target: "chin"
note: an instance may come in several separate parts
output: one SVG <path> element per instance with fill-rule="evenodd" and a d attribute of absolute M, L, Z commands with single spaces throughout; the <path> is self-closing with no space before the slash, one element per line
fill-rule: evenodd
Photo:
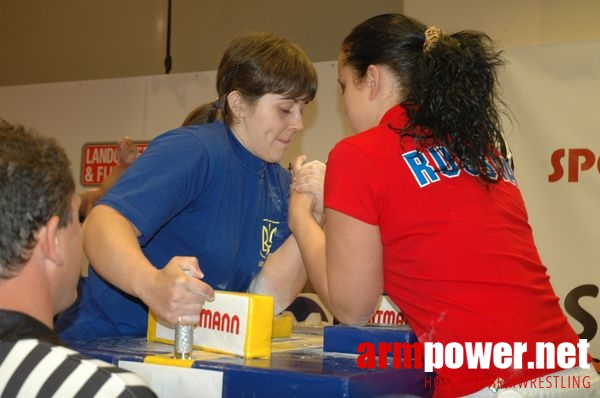
<path fill-rule="evenodd" d="M 284 152 L 280 154 L 272 154 L 266 161 L 270 163 L 279 163 L 284 158 L 285 152 Z"/>

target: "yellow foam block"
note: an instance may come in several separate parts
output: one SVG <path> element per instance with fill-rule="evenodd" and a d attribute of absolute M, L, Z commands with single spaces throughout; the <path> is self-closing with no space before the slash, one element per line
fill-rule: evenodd
<path fill-rule="evenodd" d="M 193 337 L 193 344 L 194 348 L 241 356 L 245 358 L 270 357 L 274 320 L 274 302 L 272 297 L 266 296 L 232 292 L 216 291 L 214 301 L 205 303 L 201 311 L 199 324 L 194 328 Z M 149 315 L 147 339 L 151 341 L 156 341 L 168 344 L 174 344 L 174 329 L 157 322 L 155 315 L 151 311 Z"/>
<path fill-rule="evenodd" d="M 290 312 L 286 314 L 281 314 L 274 317 L 273 322 L 273 327 L 272 338 L 284 338 L 292 336 L 293 316 Z"/>
<path fill-rule="evenodd" d="M 144 358 L 144 363 L 149 363 L 161 365 L 175 366 L 182 367 L 191 368 L 193 364 L 194 360 L 192 359 L 178 359 L 170 356 L 162 355 L 149 355 Z"/>

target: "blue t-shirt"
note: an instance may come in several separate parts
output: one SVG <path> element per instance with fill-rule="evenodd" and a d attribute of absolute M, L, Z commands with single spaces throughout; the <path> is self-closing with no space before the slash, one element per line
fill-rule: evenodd
<path fill-rule="evenodd" d="M 145 255 L 156 268 L 163 268 L 173 256 L 197 256 L 206 283 L 218 290 L 246 291 L 255 275 L 259 272 L 268 254 L 276 250 L 290 234 L 287 217 L 289 195 L 290 173 L 277 163 L 268 163 L 258 158 L 243 147 L 228 128 L 221 121 L 210 124 L 184 127 L 164 133 L 152 141 L 142 156 L 133 163 L 119 181 L 99 202 L 115 209 L 135 225 L 140 232 L 139 242 Z M 93 263 L 88 278 L 82 289 L 79 307 L 74 321 L 61 332 L 61 337 L 68 340 L 86 339 L 108 335 L 126 335 L 145 334 L 147 327 L 147 308 L 141 301 L 126 294 L 106 282 L 93 271 Z"/>

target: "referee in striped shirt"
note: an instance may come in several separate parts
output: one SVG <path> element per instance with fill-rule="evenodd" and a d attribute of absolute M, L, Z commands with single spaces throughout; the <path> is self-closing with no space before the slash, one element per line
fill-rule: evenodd
<path fill-rule="evenodd" d="M 18 126 L 13 126 L 0 118 L 0 397 L 156 397 L 142 378 L 135 374 L 102 361 L 86 357 L 64 346 L 52 329 L 54 316 L 72 303 L 75 299 L 83 252 L 81 228 L 78 219 L 79 201 L 70 167 L 70 163 L 64 151 L 54 140 Z"/>

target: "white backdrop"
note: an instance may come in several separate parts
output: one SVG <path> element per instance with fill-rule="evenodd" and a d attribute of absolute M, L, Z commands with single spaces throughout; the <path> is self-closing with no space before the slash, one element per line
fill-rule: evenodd
<path fill-rule="evenodd" d="M 600 268 L 597 263 L 600 252 L 600 174 L 600 127 L 598 94 L 600 90 L 600 42 L 507 49 L 508 64 L 502 75 L 504 95 L 513 113 L 514 123 L 507 126 L 507 137 L 515 158 L 516 174 L 526 202 L 538 247 L 563 305 L 574 328 L 592 343 L 592 355 L 600 358 L 600 339 L 597 335 L 597 324 L 600 319 L 600 300 L 597 296 L 600 283 Z M 73 162 L 75 177 L 79 181 L 82 145 L 91 142 L 115 142 L 125 134 L 137 140 L 149 140 L 165 130 L 178 126 L 189 111 L 199 104 L 214 99 L 214 71 L 196 73 L 22 86 L 0 87 L 0 116 L 14 123 L 21 123 L 58 138 Z M 305 153 L 312 159 L 325 160 L 332 145 L 348 133 L 340 103 L 335 62 L 316 63 L 320 84 L 316 100 L 305 112 L 306 131 L 294 142 L 282 163 L 286 166 L 297 155 Z M 554 164 L 563 168 L 563 177 L 555 169 Z"/>
<path fill-rule="evenodd" d="M 513 113 L 514 123 L 507 130 L 508 139 L 514 155 L 516 176 L 525 199 L 538 248 L 551 276 L 552 281 L 574 329 L 590 341 L 592 355 L 600 358 L 600 338 L 597 334 L 597 326 L 600 319 L 600 299 L 598 292 L 600 280 L 600 165 L 597 161 L 600 157 L 600 42 L 591 42 L 558 46 L 542 46 L 510 49 L 506 53 L 509 62 L 502 77 L 506 99 Z"/>
<path fill-rule="evenodd" d="M 137 140 L 149 140 L 163 132 L 179 126 L 187 114 L 197 106 L 216 98 L 215 81 L 215 71 L 73 82 L 0 87 L 0 116 L 13 123 L 20 123 L 57 138 L 65 148 L 73 163 L 76 182 L 80 180 L 81 151 L 84 143 L 115 142 L 125 135 Z M 281 163 L 287 167 L 298 154 L 306 154 L 312 159 L 325 160 L 329 149 L 348 132 L 344 119 L 337 84 L 337 63 L 332 61 L 315 63 L 319 79 L 319 89 L 316 99 L 306 109 L 304 115 L 305 132 L 293 141 L 288 152 Z"/>

